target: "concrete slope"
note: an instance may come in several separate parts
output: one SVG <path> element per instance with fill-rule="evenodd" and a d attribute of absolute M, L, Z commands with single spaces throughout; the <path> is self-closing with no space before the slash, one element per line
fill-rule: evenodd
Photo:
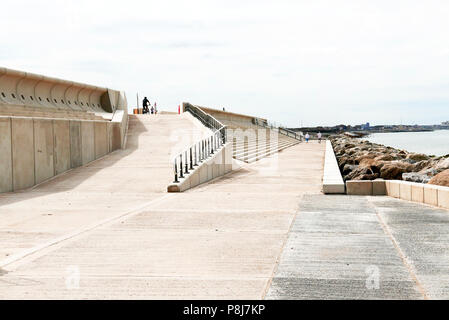
<path fill-rule="evenodd" d="M 221 299 L 225 298 L 246 299 L 261 299 L 265 294 L 302 195 L 320 193 L 324 154 L 324 144 L 298 144 L 278 154 L 268 157 L 209 183 L 180 194 L 171 194 L 152 202 L 118 220 L 102 225 L 39 251 L 4 268 L 4 275 L 0 277 L 5 285 L 0 288 L 0 298 L 46 298 L 151 299 L 162 298 Z M 67 281 L 79 274 L 79 287 L 67 287 Z"/>
<path fill-rule="evenodd" d="M 127 148 L 112 153 L 85 166 L 74 169 L 34 188 L 21 192 L 0 194 L 0 268 L 3 261 L 9 261 L 33 251 L 36 246 L 45 245 L 74 232 L 88 228 L 110 218 L 127 212 L 165 195 L 167 184 L 173 180 L 171 156 L 210 131 L 188 114 L 180 115 L 130 116 L 129 128 L 127 138 Z"/>

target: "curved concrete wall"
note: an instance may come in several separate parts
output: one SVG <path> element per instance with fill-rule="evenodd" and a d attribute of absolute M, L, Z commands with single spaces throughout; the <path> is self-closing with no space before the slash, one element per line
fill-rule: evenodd
<path fill-rule="evenodd" d="M 0 117 L 0 193 L 20 190 L 31 187 L 68 170 L 88 163 L 125 146 L 125 138 L 128 121 L 126 97 L 124 93 L 114 90 L 7 69 L 0 67 L 0 111 L 5 111 Z M 92 113 L 101 113 L 100 117 Z"/>
<path fill-rule="evenodd" d="M 117 97 L 120 92 L 104 88 L 55 78 L 3 68 L 0 68 L 0 104 L 30 106 L 28 107 L 46 108 L 71 111 L 114 112 L 117 108 Z M 111 101 L 111 97 L 115 98 Z"/>

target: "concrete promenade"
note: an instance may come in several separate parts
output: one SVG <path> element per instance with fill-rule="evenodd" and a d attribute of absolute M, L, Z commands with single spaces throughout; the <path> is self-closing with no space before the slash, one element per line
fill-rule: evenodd
<path fill-rule="evenodd" d="M 181 194 L 155 194 L 157 190 L 144 195 L 138 195 L 132 179 L 127 183 L 114 180 L 107 184 L 107 179 L 90 180 L 92 193 L 96 184 L 106 189 L 117 188 L 116 194 L 108 198 L 77 204 L 77 211 L 86 210 L 85 219 L 89 223 L 91 215 L 97 215 L 96 222 L 109 215 L 116 215 L 121 210 L 123 217 L 86 230 L 49 246 L 42 247 L 38 250 L 3 267 L 0 279 L 0 298 L 218 298 L 261 298 L 265 295 L 301 198 L 306 193 L 319 194 L 321 187 L 321 179 L 324 155 L 324 144 L 301 144 L 284 151 L 277 156 L 267 158 L 217 180 Z M 34 231 L 36 222 L 25 219 L 7 224 L 2 220 L 3 239 L 15 234 L 14 247 L 2 248 L 9 251 L 20 252 L 19 246 L 30 248 L 44 242 L 36 240 L 36 235 L 40 232 L 49 240 L 73 229 L 73 224 L 66 216 L 76 212 L 66 213 L 51 210 L 55 222 L 51 224 L 42 221 L 42 212 L 35 214 L 41 229 L 47 228 L 51 232 Z M 79 289 L 67 289 L 66 283 L 74 269 L 80 276 Z M 19 211 L 22 217 L 26 216 L 28 204 L 21 202 Z M 36 209 L 44 211 L 50 204 L 34 202 Z M 5 205 L 1 208 L 3 216 L 13 216 L 15 212 L 8 212 Z M 54 181 L 39 188 L 56 188 Z M 106 207 L 115 207 L 114 211 L 102 212 Z M 101 161 L 113 161 L 113 154 Z M 68 210 L 69 203 L 64 203 L 63 209 Z M 27 236 L 30 242 L 19 241 Z M 135 212 L 129 209 L 141 206 Z M 153 184 L 147 176 L 148 185 Z M 28 192 L 28 197 L 32 196 L 33 191 Z"/>
<path fill-rule="evenodd" d="M 201 127 L 190 120 L 169 116 L 144 123 L 140 117 L 130 118 L 129 149 L 114 153 L 84 168 L 80 168 L 25 192 L 0 196 L 0 233 L 1 237 L 0 280 L 0 298 L 69 299 L 221 299 L 395 298 L 414 299 L 448 298 L 449 279 L 447 275 L 449 256 L 449 211 L 385 197 L 326 196 L 321 194 L 325 144 L 301 143 L 273 156 L 243 166 L 230 174 L 180 194 L 167 194 L 164 189 L 173 175 L 168 161 L 170 148 L 174 148 L 182 132 L 173 133 L 180 124 L 191 134 L 201 134 Z M 379 275 L 378 288 L 367 288 L 367 277 Z M 159 147 L 153 153 L 151 142 Z"/>

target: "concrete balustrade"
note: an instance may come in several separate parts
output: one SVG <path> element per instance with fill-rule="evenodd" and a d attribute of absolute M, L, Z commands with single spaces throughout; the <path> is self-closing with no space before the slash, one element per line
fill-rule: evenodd
<path fill-rule="evenodd" d="M 366 180 L 355 180 L 346 182 L 347 195 L 365 195 L 369 196 L 376 195 L 387 195 L 394 198 L 436 206 L 449 209 L 449 187 L 438 186 L 429 184 L 424 184 L 405 181 L 393 180 L 376 180 L 372 181 Z"/>
<path fill-rule="evenodd" d="M 197 167 L 177 183 L 170 184 L 167 188 L 167 192 L 182 192 L 207 182 L 220 176 L 222 176 L 232 171 L 232 143 L 227 143 L 216 151 L 212 156 L 205 160 Z"/>
<path fill-rule="evenodd" d="M 345 184 L 342 177 L 340 172 L 335 154 L 331 142 L 328 140 L 326 140 L 326 149 L 324 166 L 323 179 L 323 193 L 328 194 L 345 194 Z"/>

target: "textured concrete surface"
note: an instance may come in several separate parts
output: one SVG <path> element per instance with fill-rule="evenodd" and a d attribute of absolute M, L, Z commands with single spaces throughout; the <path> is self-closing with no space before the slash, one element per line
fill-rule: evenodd
<path fill-rule="evenodd" d="M 447 245 L 449 236 L 449 212 L 435 208 L 386 197 L 336 196 L 309 195 L 304 197 L 292 228 L 267 297 L 271 299 L 449 299 L 449 277 L 447 272 L 449 265 L 449 249 Z M 372 281 L 378 273 L 378 287 Z"/>
<path fill-rule="evenodd" d="M 34 157 L 33 120 L 24 118 L 11 118 L 12 131 L 11 129 L 12 137 L 11 141 L 12 147 L 13 181 L 13 190 L 18 190 L 33 186 L 35 182 Z"/>
<path fill-rule="evenodd" d="M 13 189 L 12 163 L 11 144 L 11 118 L 0 118 L 0 136 L 2 137 L 0 140 L 0 178 L 0 193 L 12 191 Z"/>
<path fill-rule="evenodd" d="M 51 239 L 58 237 L 101 220 L 133 209 L 163 194 L 167 185 L 172 180 L 172 171 L 169 156 L 171 150 L 183 136 L 188 139 L 194 134 L 202 134 L 197 124 L 184 117 L 173 117 L 164 122 L 162 117 L 147 119 L 134 119 L 129 129 L 129 149 L 119 150 L 86 166 L 71 170 L 45 183 L 25 191 L 0 195 L 0 231 L 4 240 L 0 241 L 0 260 L 13 256 L 22 250 L 31 248 Z M 34 153 L 32 149 L 30 156 L 32 162 Z M 158 139 L 151 138 L 158 135 Z M 138 143 L 140 148 L 136 149 Z"/>
<path fill-rule="evenodd" d="M 307 193 L 320 194 L 324 151 L 324 144 L 301 144 L 286 150 L 277 156 L 267 158 L 181 194 L 166 194 L 162 192 L 172 177 L 172 169 L 167 163 L 168 151 L 162 153 L 162 148 L 169 141 L 176 143 L 179 138 L 169 126 L 180 125 L 172 116 L 167 116 L 163 131 L 156 121 L 143 124 L 131 119 L 128 145 L 135 150 L 126 157 L 126 151 L 114 153 L 88 166 L 66 174 L 40 186 L 39 191 L 48 193 L 43 199 L 32 201 L 30 193 L 16 194 L 4 197 L 3 201 L 13 201 L 11 197 L 23 197 L 8 205 L 4 205 L 1 212 L 9 222 L 7 226 L 3 223 L 1 252 L 19 252 L 25 248 L 39 248 L 29 255 L 2 266 L 3 274 L 0 278 L 0 298 L 191 298 L 195 299 L 248 298 L 263 298 L 267 289 L 302 195 Z M 71 289 L 65 285 L 72 269 L 78 270 L 80 277 L 79 288 Z M 97 222 L 112 216 L 121 216 L 116 220 L 109 220 L 85 230 L 81 225 L 74 229 L 75 221 Z M 33 218 L 24 210 L 32 205 L 38 209 Z M 58 241 L 51 246 L 44 243 L 58 237 Z M 80 229 L 85 232 L 71 234 Z"/>

